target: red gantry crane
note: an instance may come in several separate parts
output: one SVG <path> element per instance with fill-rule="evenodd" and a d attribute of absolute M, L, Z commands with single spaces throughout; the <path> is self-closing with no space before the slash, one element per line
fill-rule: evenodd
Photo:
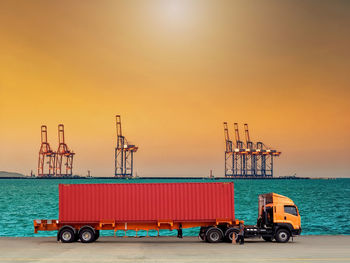
<path fill-rule="evenodd" d="M 54 176 L 55 172 L 55 152 L 51 150 L 50 144 L 48 143 L 47 136 L 47 126 L 42 124 L 41 129 L 41 144 L 39 152 L 38 169 L 38 176 L 41 177 L 47 177 Z"/>
<path fill-rule="evenodd" d="M 69 149 L 66 143 L 65 144 L 64 129 L 64 125 L 59 123 L 58 128 L 58 136 L 59 142 L 58 149 L 56 153 L 56 159 L 55 163 L 56 171 L 56 176 L 62 177 L 67 176 L 72 176 L 73 162 L 73 157 L 75 153 Z"/>

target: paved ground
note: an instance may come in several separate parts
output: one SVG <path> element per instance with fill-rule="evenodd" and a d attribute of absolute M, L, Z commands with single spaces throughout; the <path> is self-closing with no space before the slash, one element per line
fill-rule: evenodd
<path fill-rule="evenodd" d="M 202 242 L 195 238 L 186 238 L 182 239 L 164 237 L 156 238 L 124 238 L 102 237 L 96 242 L 89 244 L 75 243 L 65 244 L 56 242 L 54 237 L 46 238 L 8 238 L 4 237 L 0 238 L 0 262 L 160 262 L 258 262 L 350 262 L 350 236 L 302 236 L 294 239 L 294 241 L 286 244 L 270 243 L 256 239 L 246 240 L 246 244 L 242 246 L 224 243 L 212 244 Z"/>

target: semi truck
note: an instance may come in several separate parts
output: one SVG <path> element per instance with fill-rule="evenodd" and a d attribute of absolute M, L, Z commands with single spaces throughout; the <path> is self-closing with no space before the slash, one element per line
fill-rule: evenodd
<path fill-rule="evenodd" d="M 37 219 L 33 221 L 35 234 L 39 231 L 57 231 L 57 241 L 68 243 L 79 241 L 85 243 L 90 243 L 95 241 L 99 238 L 101 230 L 113 230 L 116 237 L 118 231 L 123 231 L 125 237 L 128 230 L 134 230 L 137 236 L 140 230 L 146 231 L 147 235 L 150 230 L 156 230 L 159 237 L 159 229 L 178 230 L 178 237 L 182 238 L 182 229 L 199 227 L 199 239 L 211 243 L 230 242 L 238 237 L 240 223 L 244 225 L 244 221 L 235 218 L 234 195 L 234 182 L 211 182 L 207 183 L 154 183 L 102 184 L 59 184 L 59 219 Z M 288 242 L 291 236 L 295 236 L 301 234 L 301 224 L 300 215 L 297 207 L 291 199 L 275 193 L 259 194 L 258 205 L 258 217 L 256 225 L 245 225 L 244 230 L 244 238 L 260 237 L 267 241 Z"/>

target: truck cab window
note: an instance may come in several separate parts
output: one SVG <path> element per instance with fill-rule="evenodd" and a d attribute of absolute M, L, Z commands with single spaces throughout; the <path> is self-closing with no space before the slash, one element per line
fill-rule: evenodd
<path fill-rule="evenodd" d="M 293 216 L 298 216 L 298 214 L 295 206 L 284 206 L 284 212 L 290 214 L 295 215 Z"/>

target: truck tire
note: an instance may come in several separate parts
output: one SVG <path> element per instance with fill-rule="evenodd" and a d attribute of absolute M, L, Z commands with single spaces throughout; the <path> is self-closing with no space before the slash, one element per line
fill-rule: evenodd
<path fill-rule="evenodd" d="M 94 241 L 95 241 L 95 231 L 89 227 L 84 227 L 80 229 L 79 234 L 80 241 L 83 243 L 90 243 Z"/>
<path fill-rule="evenodd" d="M 262 236 L 262 239 L 267 242 L 272 242 L 273 238 L 274 237 L 268 236 Z"/>
<path fill-rule="evenodd" d="M 222 241 L 223 237 L 223 233 L 221 229 L 214 227 L 211 228 L 210 227 L 206 233 L 206 238 L 207 242 L 212 243 L 217 243 Z"/>
<path fill-rule="evenodd" d="M 73 230 L 71 228 L 67 227 L 66 228 L 62 228 L 59 232 L 59 240 L 63 243 L 71 243 L 75 241 L 75 234 Z"/>
<path fill-rule="evenodd" d="M 237 240 L 238 236 L 238 234 L 239 230 L 234 228 L 230 228 L 226 230 L 225 235 L 225 241 L 231 243 L 232 243 L 232 239 L 234 235 L 235 236 L 235 240 Z"/>
<path fill-rule="evenodd" d="M 290 237 L 290 232 L 286 229 L 279 229 L 276 234 L 275 237 L 276 241 L 280 243 L 285 243 L 289 241 Z"/>

